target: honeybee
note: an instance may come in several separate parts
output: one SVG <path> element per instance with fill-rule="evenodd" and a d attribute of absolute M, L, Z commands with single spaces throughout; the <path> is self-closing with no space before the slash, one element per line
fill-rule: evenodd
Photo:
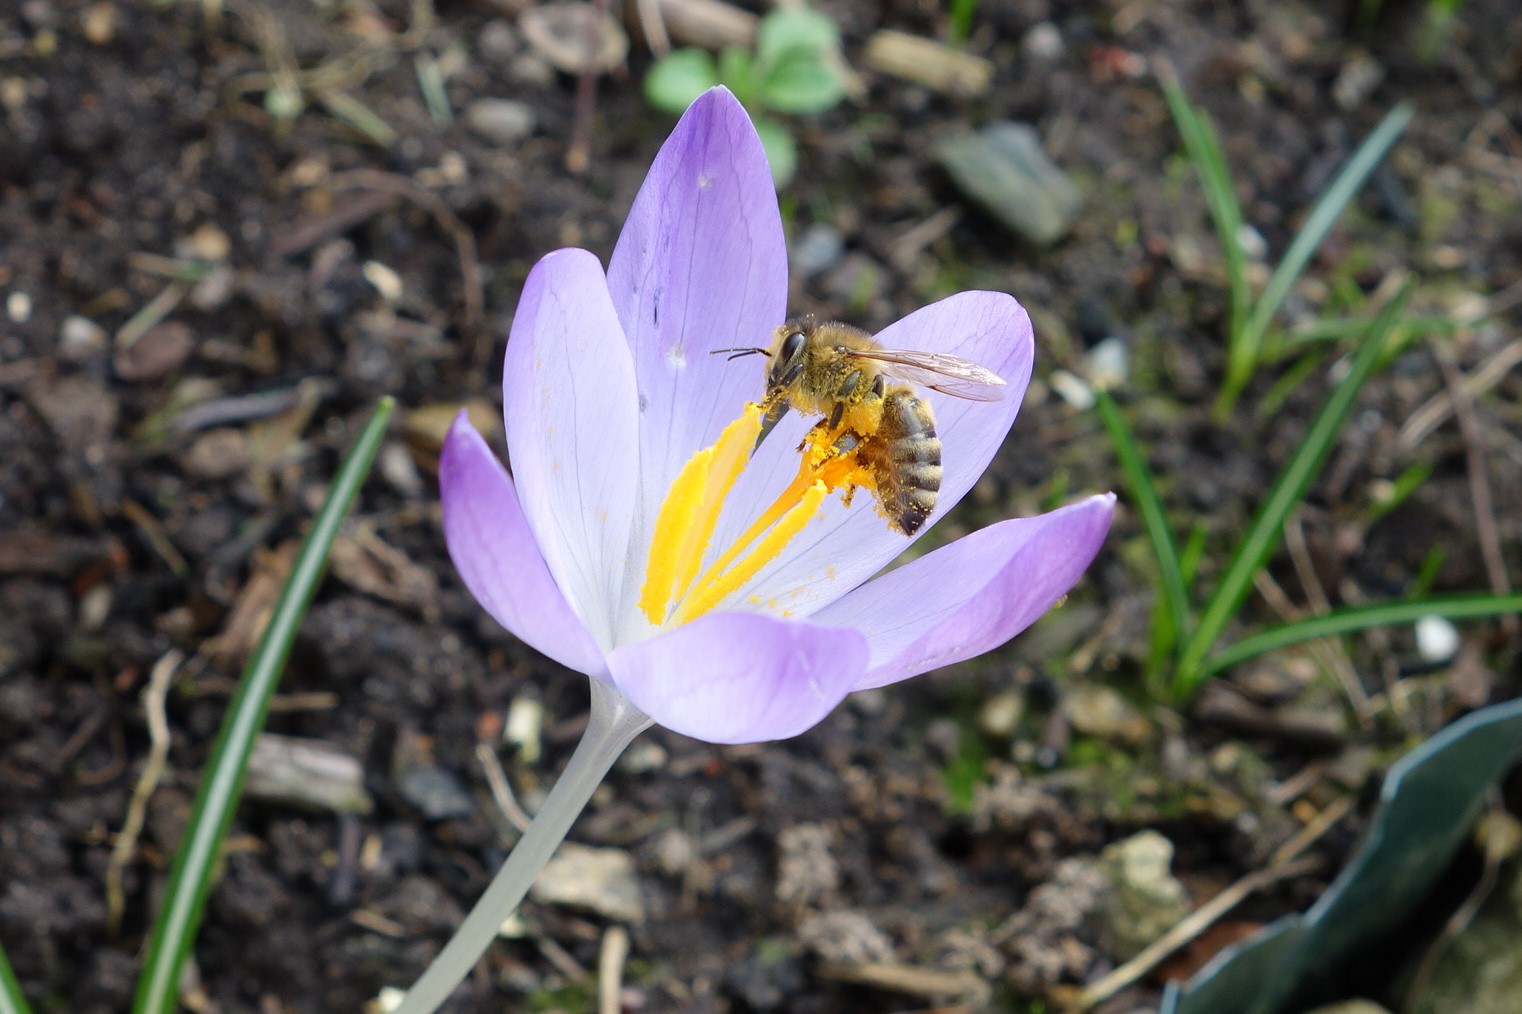
<path fill-rule="evenodd" d="M 1002 399 L 1004 380 L 986 368 L 949 354 L 883 348 L 870 334 L 853 326 L 808 315 L 791 319 L 775 330 L 772 348 L 724 349 L 734 357 L 758 353 L 770 358 L 762 404 L 773 423 L 790 407 L 803 414 L 823 416 L 816 425 L 835 437 L 833 446 L 839 454 L 856 453 L 858 462 L 872 478 L 878 506 L 894 529 L 909 537 L 919 530 L 934 508 L 942 477 L 941 447 L 931 406 L 916 391 L 913 384 L 959 398 L 988 402 Z"/>

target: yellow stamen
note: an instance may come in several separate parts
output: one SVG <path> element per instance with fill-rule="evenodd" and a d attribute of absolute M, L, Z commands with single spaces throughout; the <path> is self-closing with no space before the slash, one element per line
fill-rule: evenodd
<path fill-rule="evenodd" d="M 748 403 L 740 417 L 728 425 L 714 444 L 697 452 L 683 467 L 662 504 L 657 517 L 645 579 L 638 605 L 652 623 L 661 624 L 673 601 L 679 599 L 692 584 L 716 525 L 725 498 L 739 477 L 760 432 L 763 409 Z"/>
<path fill-rule="evenodd" d="M 816 428 L 807 435 L 798 473 L 771 505 L 699 576 L 695 576 L 714 533 L 723 505 L 755 445 L 764 411 L 760 405 L 748 404 L 739 419 L 728 425 L 714 445 L 699 451 L 684 465 L 662 505 L 655 525 L 645 579 L 638 605 L 652 624 L 684 623 L 716 607 L 770 563 L 816 514 L 825 497 L 834 489 L 874 485 L 872 473 L 858 463 L 855 448 L 842 452 L 837 445 L 843 433 Z"/>
<path fill-rule="evenodd" d="M 829 489 L 822 481 L 816 481 L 805 491 L 800 499 L 738 564 L 709 582 L 701 583 L 682 603 L 673 618 L 675 623 L 684 623 L 711 610 L 739 588 L 775 557 L 817 512 Z"/>

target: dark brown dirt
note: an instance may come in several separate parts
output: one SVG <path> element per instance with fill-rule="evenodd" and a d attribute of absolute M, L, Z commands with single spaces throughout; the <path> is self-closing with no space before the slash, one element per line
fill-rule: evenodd
<path fill-rule="evenodd" d="M 520 698 L 545 705 L 545 757 L 506 767 L 530 807 L 575 742 L 585 683 L 498 631 L 461 588 L 443 551 L 432 472 L 440 419 L 461 402 L 496 404 L 503 340 L 525 272 L 543 252 L 574 243 L 604 256 L 669 122 L 638 97 L 647 53 L 600 87 L 590 170 L 578 178 L 562 167 L 574 116 L 574 82 L 536 64 L 512 25 L 513 0 L 440 3 L 432 24 L 401 0 L 229 2 L 215 24 L 196 2 L 13 0 L 0 11 L 0 652 L 0 940 L 39 1012 L 127 1010 L 138 955 L 201 769 L 249 644 L 247 608 L 319 502 L 338 460 L 378 397 L 399 399 L 395 432 L 357 510 L 349 565 L 335 566 L 306 625 L 268 729 L 336 744 L 360 761 L 374 811 L 346 817 L 253 800 L 242 805 L 195 952 L 197 1010 L 351 1011 L 421 972 L 511 842 L 474 752 Z M 1361 302 L 1404 271 L 1417 276 L 1416 312 L 1452 318 L 1499 292 L 1482 322 L 1430 338 L 1465 372 L 1499 352 L 1522 323 L 1522 39 L 1511 0 L 1470 0 L 1430 61 L 1419 57 L 1426 5 L 1389 0 L 1374 26 L 1356 25 L 1359 5 L 983 1 L 967 48 L 998 68 L 988 96 L 958 100 L 870 73 L 864 99 L 800 125 L 799 179 L 783 200 L 790 237 L 825 222 L 844 238 L 845 259 L 795 287 L 793 305 L 876 327 L 958 288 L 1011 290 L 1038 321 L 1038 378 L 1013 439 L 941 536 L 1122 483 L 1097 420 L 1056 397 L 1050 380 L 1107 335 L 1128 340 L 1133 373 L 1122 395 L 1183 534 L 1203 525 L 1207 583 L 1327 389 L 1328 351 L 1272 412 L 1259 412 L 1294 358 L 1264 369 L 1227 426 L 1209 419 L 1223 361 L 1224 280 L 1205 208 L 1149 67 L 1166 58 L 1216 123 L 1247 215 L 1275 260 L 1332 171 L 1396 100 L 1415 103 L 1414 125 L 1286 306 L 1288 319 L 1365 313 Z M 1092 926 L 1073 930 L 1086 952 L 1042 981 L 999 927 L 1070 859 L 1148 826 L 1165 832 L 1196 902 L 1252 869 L 1321 806 L 1364 789 L 1394 749 L 1519 686 L 1516 645 L 1486 625 L 1467 626 L 1462 664 L 1395 683 L 1415 656 L 1409 630 L 1347 641 L 1351 672 L 1376 701 L 1377 722 L 1339 734 L 1345 782 L 1319 778 L 1291 814 L 1269 789 L 1315 756 L 1294 734 L 1247 738 L 1146 705 L 1144 747 L 1072 731 L 1064 718 L 1075 686 L 1107 684 L 1137 702 L 1154 569 L 1135 515 L 1123 510 L 1107 550 L 1069 602 L 1028 637 L 984 660 L 853 700 L 808 735 L 762 748 L 720 749 L 654 730 L 640 765 L 617 771 L 572 838 L 632 852 L 649 918 L 633 928 L 625 1010 L 833 1012 L 923 1009 L 933 1000 L 851 984 L 825 966 L 854 956 L 972 971 L 992 984 L 997 1009 L 1027 1010 L 1021 991 L 1088 979 L 1116 962 Z M 1371 384 L 1300 519 L 1316 582 L 1335 603 L 1405 594 L 1436 546 L 1438 590 L 1488 588 L 1461 431 L 1449 420 L 1409 447 L 1400 427 L 1445 386 L 1426 340 L 1417 342 Z M 997 118 L 1032 122 L 1086 199 L 1071 236 L 1050 251 L 1025 248 L 960 200 L 929 154 L 932 138 Z M 455 1010 L 591 1010 L 602 919 L 530 903 L 523 938 L 502 942 L 457 1001 Z M 169 692 L 170 764 L 126 877 L 122 926 L 109 930 L 105 870 L 150 746 L 141 694 L 152 668 L 173 648 L 191 655 Z M 1506 375 L 1474 406 L 1507 567 L 1522 566 L 1522 381 Z M 1297 651 L 1233 676 L 1267 705 L 1349 711 L 1338 684 Z M 853 58 L 880 27 L 943 37 L 945 4 L 826 0 Z M 1362 818 L 1353 814 L 1315 845 L 1323 869 L 1255 898 L 1233 916 L 1250 924 L 1308 904 L 1349 852 Z M 488 143 L 457 115 L 483 95 L 523 101 L 538 125 L 521 143 Z M 443 60 L 455 122 L 435 123 L 420 96 L 415 58 Z M 980 734 L 979 712 L 1012 685 L 1026 708 L 1013 737 Z M 1417 465 L 1432 474 L 1397 510 L 1373 520 L 1380 487 Z M 286 73 L 306 86 L 301 114 L 281 122 L 265 99 Z M 346 95 L 396 133 L 383 145 L 334 113 Z M 1367 59 L 1385 72 L 1369 92 L 1339 104 L 1334 85 Z M 1283 555 L 1269 572 L 1292 608 L 1305 608 L 1304 579 Z M 1064 49 L 1043 64 L 1022 43 L 1040 22 L 1056 27 Z M 156 298 L 169 308 L 127 353 L 114 348 Z M 905 252 L 905 235 L 949 207 L 961 217 Z M 1266 583 L 1243 625 L 1276 620 L 1276 588 Z M 793 881 L 823 854 L 838 873 L 811 887 Z M 878 935 L 859 941 L 821 917 L 845 913 Z M 419 767 L 441 778 L 425 797 L 400 788 Z M 1123 995 L 1123 1011 L 1156 999 L 1151 983 Z"/>

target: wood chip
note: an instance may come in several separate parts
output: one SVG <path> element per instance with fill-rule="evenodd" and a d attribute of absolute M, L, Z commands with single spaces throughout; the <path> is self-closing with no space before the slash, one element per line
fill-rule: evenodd
<path fill-rule="evenodd" d="M 988 60 L 947 46 L 937 41 L 892 30 L 881 30 L 870 38 L 863 54 L 864 63 L 873 69 L 926 86 L 938 92 L 969 97 L 981 96 L 989 90 L 993 74 L 993 64 Z"/>

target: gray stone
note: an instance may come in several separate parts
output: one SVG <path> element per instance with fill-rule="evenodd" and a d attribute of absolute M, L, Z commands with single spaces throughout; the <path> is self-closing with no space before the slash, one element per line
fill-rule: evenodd
<path fill-rule="evenodd" d="M 470 815 L 474 809 L 474 801 L 454 775 L 446 769 L 435 764 L 421 764 L 404 769 L 396 778 L 396 790 L 429 821 L 437 821 L 462 818 Z"/>
<path fill-rule="evenodd" d="M 1046 154 L 1036 131 L 1028 125 L 1009 122 L 994 122 L 975 134 L 946 139 L 935 146 L 935 157 L 963 193 L 1013 233 L 1036 245 L 1048 245 L 1063 237 L 1070 230 L 1080 205 L 1080 196 L 1074 184 Z"/>
<path fill-rule="evenodd" d="M 841 263 L 845 252 L 845 241 L 838 229 L 827 223 L 817 222 L 805 228 L 793 243 L 790 257 L 792 274 L 798 278 L 809 279 L 829 272 Z"/>
<path fill-rule="evenodd" d="M 464 119 L 468 127 L 485 139 L 498 144 L 515 144 L 531 136 L 537 125 L 536 116 L 532 108 L 525 103 L 509 99 L 483 98 L 472 102 L 464 109 Z"/>
<path fill-rule="evenodd" d="M 596 848 L 569 843 L 563 843 L 535 881 L 530 894 L 535 901 L 588 911 L 614 921 L 637 924 L 643 922 L 645 913 L 632 856 L 621 849 Z"/>
<path fill-rule="evenodd" d="M 1105 934 L 1115 956 L 1123 960 L 1131 958 L 1169 930 L 1191 910 L 1186 889 L 1170 872 L 1174 850 L 1171 842 L 1155 831 L 1146 830 L 1107 847 L 1101 854 L 1100 868 L 1108 883 L 1104 912 Z"/>

